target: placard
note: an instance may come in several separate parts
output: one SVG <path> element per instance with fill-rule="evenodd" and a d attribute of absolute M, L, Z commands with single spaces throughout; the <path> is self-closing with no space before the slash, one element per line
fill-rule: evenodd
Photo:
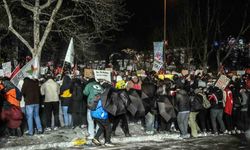
<path fill-rule="evenodd" d="M 222 90 L 224 90 L 226 86 L 227 86 L 230 81 L 231 80 L 224 75 L 221 75 L 219 79 L 217 81 L 215 85 L 217 87 L 221 89 Z"/>
<path fill-rule="evenodd" d="M 92 78 L 93 76 L 93 70 L 91 69 L 84 69 L 84 77 L 87 78 Z"/>
<path fill-rule="evenodd" d="M 11 62 L 5 62 L 7 63 L 2 63 L 3 72 L 5 77 L 10 77 L 12 72 L 11 71 Z"/>
<path fill-rule="evenodd" d="M 156 72 L 158 72 L 161 68 L 163 66 L 163 62 L 160 61 L 156 59 L 154 61 L 152 70 Z"/>
<path fill-rule="evenodd" d="M 111 71 L 101 70 L 94 70 L 94 74 L 95 78 L 97 81 L 101 80 L 105 80 L 110 82 L 111 84 Z"/>

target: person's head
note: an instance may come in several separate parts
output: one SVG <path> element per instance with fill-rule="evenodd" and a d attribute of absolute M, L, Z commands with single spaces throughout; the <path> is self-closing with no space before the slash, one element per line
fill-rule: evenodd
<path fill-rule="evenodd" d="M 136 76 L 132 76 L 132 80 L 135 84 L 136 83 L 139 81 L 139 78 Z"/>

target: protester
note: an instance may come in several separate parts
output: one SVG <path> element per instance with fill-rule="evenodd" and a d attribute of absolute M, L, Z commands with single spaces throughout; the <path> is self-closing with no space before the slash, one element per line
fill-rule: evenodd
<path fill-rule="evenodd" d="M 226 131 L 225 126 L 223 120 L 223 109 L 224 105 L 223 100 L 223 92 L 217 87 L 211 87 L 210 90 L 209 99 L 212 105 L 210 111 L 211 122 L 214 134 L 219 134 L 217 125 L 217 121 L 218 121 L 220 128 L 219 128 L 221 133 L 224 133 Z"/>
<path fill-rule="evenodd" d="M 70 103 L 72 103 L 72 83 L 71 78 L 67 75 L 66 74 L 63 78 L 62 86 L 60 88 L 60 97 L 62 109 L 64 121 L 64 127 L 69 128 L 72 126 L 72 115 L 68 112 Z"/>
<path fill-rule="evenodd" d="M 187 93 L 183 88 L 183 85 L 181 84 L 177 84 L 176 87 L 177 91 L 176 96 L 176 100 L 178 112 L 177 119 L 178 124 L 180 131 L 181 137 L 184 138 L 188 138 L 191 136 L 188 133 L 188 119 L 190 111 L 190 104 L 189 97 Z"/>
<path fill-rule="evenodd" d="M 20 128 L 22 121 L 23 115 L 20 106 L 20 102 L 22 97 L 21 93 L 18 88 L 13 85 L 7 78 L 3 79 L 0 79 L 0 91 L 3 97 L 3 105 L 0 118 L 5 122 L 6 122 L 8 130 L 8 134 L 14 136 L 21 136 L 22 134 L 21 128 Z"/>
<path fill-rule="evenodd" d="M 93 139 L 94 137 L 95 130 L 94 123 L 94 122 L 91 115 L 91 109 L 92 103 L 93 103 L 96 96 L 102 94 L 104 90 L 100 84 L 96 82 L 96 80 L 94 78 L 90 78 L 88 82 L 83 91 L 83 94 L 89 97 L 87 99 L 87 104 L 88 108 L 87 113 L 88 131 L 89 135 L 88 134 L 88 139 Z"/>
<path fill-rule="evenodd" d="M 48 76 L 47 79 L 48 80 L 44 83 L 42 85 L 40 89 L 42 95 L 45 95 L 44 106 L 46 117 L 46 126 L 45 131 L 50 131 L 52 130 L 51 125 L 52 114 L 53 114 L 54 120 L 54 128 L 52 129 L 57 130 L 59 126 L 60 128 L 59 117 L 59 100 L 60 86 L 54 81 L 52 76 Z"/>
<path fill-rule="evenodd" d="M 40 101 L 40 89 L 38 79 L 37 81 L 36 77 L 28 77 L 30 78 L 25 78 L 24 81 L 22 88 L 22 90 L 21 90 L 25 100 L 26 110 L 26 116 L 28 124 L 28 131 L 27 135 L 31 136 L 34 134 L 33 119 L 34 118 L 36 125 L 37 131 L 38 129 L 37 134 L 42 134 L 43 132 L 43 131 L 39 114 L 39 110 L 40 106 L 39 107 Z"/>
<path fill-rule="evenodd" d="M 72 82 L 72 101 L 69 106 L 69 110 L 68 110 L 71 115 L 72 113 L 73 126 L 74 128 L 78 126 L 80 127 L 88 125 L 87 124 L 86 120 L 87 110 L 87 101 L 84 96 L 82 92 L 83 90 L 83 86 L 80 79 L 75 78 Z"/>

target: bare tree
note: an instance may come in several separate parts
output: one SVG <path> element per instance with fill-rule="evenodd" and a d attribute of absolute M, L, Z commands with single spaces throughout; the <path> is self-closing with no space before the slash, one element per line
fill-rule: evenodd
<path fill-rule="evenodd" d="M 125 13 L 124 4 L 123 0 L 119 1 L 115 0 L 72 0 L 68 1 L 58 0 L 22 0 L 18 1 L 14 0 L 10 1 L 3 0 L 5 10 L 8 16 L 9 24 L 9 29 L 29 50 L 33 56 L 38 56 L 40 59 L 42 51 L 47 39 L 48 39 L 49 33 L 53 32 L 63 40 L 67 41 L 71 38 L 68 37 L 74 37 L 78 48 L 84 49 L 94 44 L 103 42 L 105 40 L 111 40 L 113 37 L 112 31 L 120 31 L 120 25 L 123 24 L 125 19 L 119 17 L 126 17 Z M 8 3 L 20 3 L 23 8 L 32 13 L 32 17 L 33 25 L 33 46 L 30 41 L 26 38 L 15 28 L 16 24 L 13 19 L 12 15 L 15 11 L 10 10 Z"/>

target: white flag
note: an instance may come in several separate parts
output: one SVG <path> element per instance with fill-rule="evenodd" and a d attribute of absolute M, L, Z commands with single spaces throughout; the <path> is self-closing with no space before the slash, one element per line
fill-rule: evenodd
<path fill-rule="evenodd" d="M 75 66 L 74 65 L 74 49 L 73 38 L 71 38 L 70 43 L 68 47 L 67 52 L 65 58 L 65 62 L 67 62 L 71 64 L 71 67 Z"/>

